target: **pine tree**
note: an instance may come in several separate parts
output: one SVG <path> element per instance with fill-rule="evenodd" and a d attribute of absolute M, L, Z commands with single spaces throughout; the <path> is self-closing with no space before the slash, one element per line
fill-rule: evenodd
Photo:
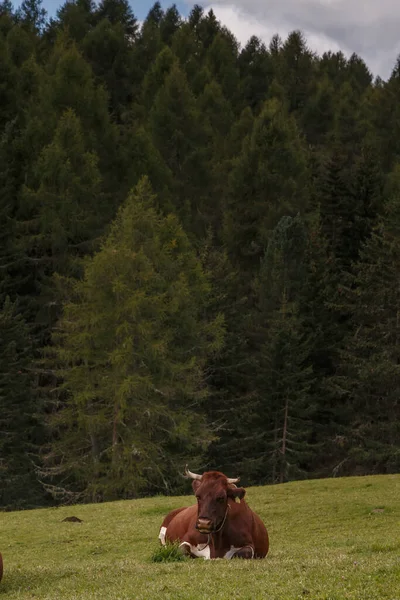
<path fill-rule="evenodd" d="M 336 377 L 332 380 L 342 414 L 343 452 L 341 473 L 356 472 L 360 474 L 381 472 L 398 472 L 400 464 L 400 416 L 398 398 L 400 379 L 399 321 L 400 232 L 399 189 L 400 171 L 398 166 L 390 178 L 384 214 L 371 236 L 364 244 L 360 253 L 360 258 L 342 289 L 342 302 L 351 313 L 351 329 L 342 350 L 340 368 Z"/>
<path fill-rule="evenodd" d="M 329 139 L 334 125 L 335 113 L 335 94 L 333 85 L 329 80 L 328 76 L 325 75 L 317 84 L 315 92 L 306 100 L 301 121 L 307 138 L 311 144 L 321 147 L 329 143 Z"/>
<path fill-rule="evenodd" d="M 17 17 L 23 26 L 34 33 L 41 33 L 45 25 L 46 21 L 47 11 L 42 6 L 42 0 L 23 0 L 18 10 Z"/>
<path fill-rule="evenodd" d="M 323 54 L 319 62 L 321 73 L 326 74 L 336 90 L 343 84 L 346 78 L 347 71 L 347 60 L 342 51 L 334 53 L 330 51 Z"/>
<path fill-rule="evenodd" d="M 360 96 L 371 86 L 373 78 L 371 73 L 363 59 L 358 56 L 357 54 L 353 53 L 349 59 L 347 63 L 347 72 L 352 84 L 359 92 Z"/>
<path fill-rule="evenodd" d="M 0 3 L 0 17 L 2 17 L 5 15 L 10 15 L 10 17 L 13 13 L 13 6 L 11 0 L 2 0 Z"/>
<path fill-rule="evenodd" d="M 13 65 L 8 55 L 6 42 L 0 37 L 0 70 L 2 74 L 0 85 L 0 130 L 4 131 L 6 123 L 12 120 L 16 113 L 16 84 L 17 76 Z"/>
<path fill-rule="evenodd" d="M 157 95 L 150 113 L 150 125 L 154 141 L 156 146 L 174 177 L 176 200 L 175 210 L 181 219 L 186 230 L 199 236 L 205 233 L 208 223 L 208 213 L 214 208 L 209 203 L 209 195 L 210 177 L 207 170 L 209 158 L 209 151 L 207 147 L 207 133 L 201 123 L 199 111 L 194 97 L 189 87 L 185 75 L 175 63 L 166 79 L 165 83 L 159 91 Z"/>
<path fill-rule="evenodd" d="M 135 26 L 125 22 L 118 22 L 113 24 L 108 18 L 104 18 L 87 34 L 82 44 L 83 51 L 91 65 L 94 73 L 103 83 L 109 95 L 109 110 L 117 122 L 121 121 L 122 116 L 132 102 L 134 83 L 139 79 L 133 53 L 133 41 L 135 34 L 127 35 L 127 30 L 135 32 Z"/>
<path fill-rule="evenodd" d="M 0 507 L 4 509 L 16 509 L 33 507 L 39 503 L 44 503 L 44 495 L 36 477 L 35 466 L 38 462 L 38 447 L 40 427 L 38 421 L 39 408 L 35 402 L 34 381 L 31 375 L 31 368 L 33 356 L 32 345 L 28 327 L 19 313 L 18 306 L 7 297 L 0 307 L 0 484 Z"/>
<path fill-rule="evenodd" d="M 328 243 L 328 249 L 337 262 L 337 269 L 347 268 L 352 260 L 352 224 L 355 213 L 351 172 L 347 159 L 340 146 L 336 146 L 332 154 L 324 163 L 316 183 L 317 193 L 320 209 L 321 222 L 324 235 Z"/>
<path fill-rule="evenodd" d="M 160 32 L 162 41 L 166 44 L 170 45 L 175 34 L 178 31 L 182 24 L 182 20 L 180 15 L 175 4 L 166 10 L 164 15 L 160 24 Z"/>
<path fill-rule="evenodd" d="M 138 71 L 138 81 L 142 81 L 148 70 L 153 64 L 163 47 L 160 30 L 160 22 L 163 16 L 163 12 L 159 3 L 156 3 L 147 16 L 141 28 L 140 33 L 134 47 L 134 58 Z M 140 94 L 140 83 L 134 91 Z"/>
<path fill-rule="evenodd" d="M 248 106 L 257 113 L 262 106 L 266 98 L 268 89 L 272 82 L 273 72 L 272 60 L 264 44 L 257 37 L 252 36 L 240 53 L 238 61 L 241 79 L 241 92 L 243 108 Z"/>
<path fill-rule="evenodd" d="M 206 64 L 212 77 L 220 86 L 225 97 L 229 99 L 234 107 L 239 101 L 238 94 L 240 83 L 238 65 L 237 67 L 238 57 L 238 41 L 228 32 L 223 30 L 216 35 L 206 54 Z"/>
<path fill-rule="evenodd" d="M 308 173 L 307 156 L 303 142 L 295 122 L 275 99 L 266 103 L 262 112 L 255 122 L 253 130 L 234 166 L 229 183 L 225 228 L 225 238 L 231 255 L 242 264 L 243 270 L 250 273 L 258 268 L 260 258 L 263 254 L 268 238 L 268 232 L 274 228 L 282 215 L 293 215 L 306 209 L 308 198 Z"/>
<path fill-rule="evenodd" d="M 314 68 L 315 59 L 313 54 L 307 46 L 306 41 L 303 35 L 300 31 L 294 31 L 289 34 L 287 39 L 283 45 L 278 66 L 278 78 L 279 82 L 285 89 L 289 103 L 289 111 L 302 111 L 306 103 L 307 96 L 309 96 L 315 81 Z"/>
<path fill-rule="evenodd" d="M 148 70 L 141 86 L 143 99 L 143 103 L 147 110 L 150 110 L 153 104 L 155 98 L 160 89 L 164 85 L 166 77 L 169 75 L 173 66 L 177 61 L 175 56 L 171 50 L 166 46 L 157 57 L 153 65 Z"/>
<path fill-rule="evenodd" d="M 36 323 L 41 322 L 45 327 L 51 325 L 57 316 L 54 304 L 54 292 L 51 279 L 54 272 L 66 275 L 80 275 L 80 260 L 92 247 L 94 241 L 102 232 L 102 227 L 110 216 L 107 207 L 102 206 L 102 197 L 100 191 L 101 178 L 98 170 L 98 159 L 94 154 L 86 150 L 80 123 L 73 111 L 69 109 L 61 118 L 52 143 L 44 149 L 39 158 L 35 170 L 37 185 L 35 189 L 23 188 L 22 195 L 22 208 L 25 219 L 19 225 L 23 234 L 20 239 L 27 265 L 31 272 L 31 280 L 30 301 L 35 294 L 39 294 L 38 305 L 33 305 L 32 309 L 36 314 Z"/>
<path fill-rule="evenodd" d="M 312 338 L 307 332 L 299 308 L 299 301 L 306 271 L 305 260 L 307 233 L 300 216 L 294 218 L 283 217 L 273 231 L 260 269 L 259 288 L 259 322 L 265 333 L 259 354 L 257 374 L 259 401 L 255 411 L 263 416 L 254 437 L 261 452 L 257 462 L 261 477 L 274 483 L 278 481 L 282 483 L 299 475 L 304 468 L 311 453 L 308 441 L 311 431 L 311 418 L 314 411 L 314 403 L 310 391 L 313 379 L 311 358 Z"/>
<path fill-rule="evenodd" d="M 86 35 L 94 26 L 96 19 L 95 13 L 96 11 L 94 0 L 68 0 L 57 10 L 57 19 L 52 23 L 52 27 L 56 36 L 59 29 L 66 29 L 71 39 L 78 43 L 82 41 Z"/>
<path fill-rule="evenodd" d="M 107 19 L 111 25 L 119 25 L 122 27 L 124 34 L 128 37 L 129 41 L 133 41 L 137 37 L 138 29 L 138 23 L 127 0 L 101 0 L 97 9 L 96 18 L 100 21 Z"/>
<path fill-rule="evenodd" d="M 201 58 L 202 50 L 201 42 L 196 35 L 195 32 L 188 22 L 184 22 L 174 35 L 171 41 L 171 48 L 174 55 L 178 58 L 181 69 L 184 71 L 191 89 L 194 91 L 195 87 L 193 84 L 202 69 L 203 65 Z M 204 88 L 204 84 L 201 88 L 201 92 Z"/>
<path fill-rule="evenodd" d="M 51 456 L 58 458 L 57 467 L 68 480 L 68 489 L 86 499 L 94 500 L 136 496 L 141 493 L 170 488 L 177 483 L 178 464 L 189 456 L 201 455 L 210 441 L 210 435 L 202 414 L 206 391 L 203 374 L 204 360 L 220 347 L 222 337 L 221 316 L 209 322 L 203 316 L 210 290 L 208 282 L 183 230 L 173 215 L 162 217 L 154 208 L 154 196 L 145 178 L 130 195 L 118 214 L 100 252 L 87 262 L 84 280 L 74 284 L 55 338 L 57 355 L 67 395 L 65 405 L 54 418 L 53 426 L 59 429 L 59 441 L 54 441 Z"/>

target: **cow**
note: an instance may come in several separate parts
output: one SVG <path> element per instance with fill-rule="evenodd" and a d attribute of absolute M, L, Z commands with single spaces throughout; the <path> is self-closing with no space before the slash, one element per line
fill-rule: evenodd
<path fill-rule="evenodd" d="M 168 542 L 178 542 L 182 552 L 193 558 L 200 557 L 207 559 L 225 558 L 260 559 L 267 556 L 269 548 L 269 539 L 267 529 L 258 515 L 254 513 L 243 499 L 245 495 L 245 489 L 235 485 L 240 478 L 229 478 L 219 471 L 208 471 L 201 475 L 190 472 L 186 466 L 185 477 L 192 479 L 192 487 L 197 499 L 197 505 L 175 509 L 164 518 L 159 533 L 159 540 L 163 546 Z"/>

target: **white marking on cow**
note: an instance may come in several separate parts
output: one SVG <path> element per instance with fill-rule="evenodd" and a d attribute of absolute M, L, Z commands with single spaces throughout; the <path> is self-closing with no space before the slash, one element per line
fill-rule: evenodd
<path fill-rule="evenodd" d="M 249 545 L 250 546 L 237 547 L 231 546 L 230 550 L 224 555 L 224 558 L 227 559 L 231 559 L 236 553 L 237 552 L 244 548 L 248 547 L 251 548 L 252 552 L 252 558 L 254 558 L 254 549 L 253 547 Z"/>
<path fill-rule="evenodd" d="M 184 545 L 188 546 L 190 550 L 190 553 L 195 556 L 207 560 L 211 558 L 211 554 L 209 545 L 204 546 L 204 544 L 199 544 L 196 546 L 189 544 L 191 543 L 185 542 L 180 543 L 180 547 Z"/>
<path fill-rule="evenodd" d="M 165 540 L 167 528 L 165 527 L 161 527 L 158 538 L 160 539 L 161 543 L 161 544 L 165 546 L 166 544 Z"/>
<path fill-rule="evenodd" d="M 231 559 L 237 551 L 241 549 L 240 547 L 235 547 L 232 545 L 230 549 L 231 550 L 228 550 L 224 556 L 225 559 Z"/>

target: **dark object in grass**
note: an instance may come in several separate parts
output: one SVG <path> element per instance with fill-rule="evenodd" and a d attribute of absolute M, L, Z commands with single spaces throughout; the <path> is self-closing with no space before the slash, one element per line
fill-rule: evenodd
<path fill-rule="evenodd" d="M 178 562 L 182 561 L 189 560 L 189 557 L 183 553 L 178 542 L 168 543 L 164 546 L 157 547 L 154 551 L 151 557 L 151 561 L 156 563 L 169 562 Z"/>
<path fill-rule="evenodd" d="M 62 522 L 76 522 L 80 523 L 83 522 L 82 520 L 77 517 L 73 516 L 69 517 L 67 517 L 62 520 Z"/>
<path fill-rule="evenodd" d="M 0 554 L 0 581 L 1 581 L 3 574 L 3 561 L 1 553 Z"/>

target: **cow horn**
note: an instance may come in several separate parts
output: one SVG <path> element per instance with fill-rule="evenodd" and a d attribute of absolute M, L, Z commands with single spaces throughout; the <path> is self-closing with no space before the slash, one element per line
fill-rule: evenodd
<path fill-rule="evenodd" d="M 240 481 L 240 477 L 236 478 L 227 478 L 227 482 L 230 484 L 234 484 Z"/>
<path fill-rule="evenodd" d="M 190 472 L 188 469 L 188 465 L 186 465 L 185 468 L 185 476 L 194 480 L 200 480 L 202 479 L 202 475 Z"/>

